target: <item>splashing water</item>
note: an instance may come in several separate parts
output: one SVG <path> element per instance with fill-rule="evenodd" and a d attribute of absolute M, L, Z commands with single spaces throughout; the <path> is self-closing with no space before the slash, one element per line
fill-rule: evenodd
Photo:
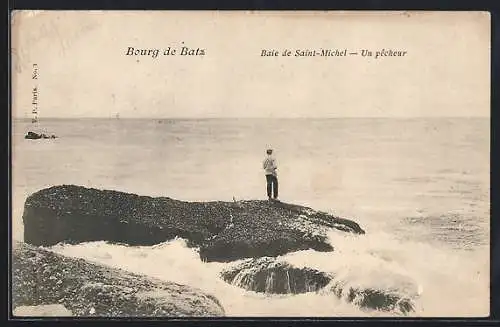
<path fill-rule="evenodd" d="M 54 252 L 68 256 L 86 259 L 91 262 L 103 264 L 160 279 L 189 285 L 200 289 L 213 295 L 219 299 L 228 316 L 333 316 L 337 315 L 360 316 L 367 316 L 374 315 L 361 311 L 356 307 L 325 295 L 312 293 L 289 296 L 285 295 L 272 295 L 248 291 L 225 282 L 218 276 L 226 264 L 213 262 L 203 263 L 199 258 L 195 249 L 187 248 L 185 240 L 178 239 L 150 247 L 132 247 L 101 242 L 93 242 L 74 245 L 65 245 L 61 244 L 50 248 Z"/>
<path fill-rule="evenodd" d="M 308 250 L 289 254 L 283 257 L 288 262 L 298 267 L 309 267 L 335 275 L 333 286 L 338 285 L 344 290 L 355 289 L 367 289 L 394 292 L 415 301 L 415 316 L 488 316 L 489 305 L 487 294 L 489 294 L 488 285 L 489 260 L 487 248 L 480 252 L 460 252 L 436 248 L 427 244 L 408 241 L 402 242 L 385 232 L 370 232 L 362 236 L 354 236 L 332 230 L 329 234 L 330 241 L 335 247 L 335 253 L 320 253 Z M 347 294 L 341 294 L 344 299 Z"/>
<path fill-rule="evenodd" d="M 332 230 L 328 234 L 335 251 L 328 253 L 309 250 L 290 253 L 277 258 L 277 262 L 286 262 L 296 267 L 311 268 L 333 275 L 333 281 L 319 292 L 293 295 L 275 295 L 252 292 L 224 282 L 219 275 L 228 264 L 214 262 L 202 263 L 195 248 L 188 248 L 184 240 L 178 239 L 149 247 L 133 247 L 97 242 L 85 243 L 77 245 L 56 245 L 50 249 L 64 255 L 77 257 L 165 280 L 197 287 L 216 296 L 221 302 L 229 316 L 397 316 L 403 314 L 414 316 L 479 316 L 488 314 L 488 303 L 484 296 L 488 289 L 482 278 L 487 278 L 488 260 L 468 253 L 458 254 L 437 249 L 422 243 L 401 242 L 382 232 L 356 236 Z M 388 301 L 392 310 L 378 310 L 377 303 L 382 295 L 384 301 Z M 248 275 L 242 274 L 233 284 L 246 284 Z M 272 272 L 266 282 L 266 289 L 270 290 L 275 278 Z M 476 264 L 463 266 L 464 256 L 468 254 L 467 260 L 475 260 Z M 230 265 L 244 263 L 244 259 L 229 264 Z"/>

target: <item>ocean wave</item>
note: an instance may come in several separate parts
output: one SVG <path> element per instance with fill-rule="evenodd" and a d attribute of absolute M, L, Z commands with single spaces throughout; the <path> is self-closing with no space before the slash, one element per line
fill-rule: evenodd
<path fill-rule="evenodd" d="M 435 248 L 429 244 L 396 240 L 390 233 L 372 232 L 360 237 L 345 235 L 341 232 L 329 231 L 329 238 L 336 246 L 336 252 L 323 253 L 312 250 L 297 251 L 276 258 L 276 262 L 285 262 L 297 268 L 305 267 L 329 274 L 333 280 L 324 287 L 305 294 L 269 294 L 252 291 L 225 282 L 219 275 L 228 267 L 244 263 L 245 259 L 235 261 L 229 264 L 215 262 L 205 263 L 201 261 L 195 248 L 189 248 L 184 239 L 177 239 L 152 246 L 130 246 L 111 244 L 104 242 L 92 242 L 75 245 L 55 245 L 50 250 L 66 255 L 78 257 L 142 274 L 199 288 L 215 295 L 221 302 L 228 316 L 394 316 L 405 314 L 412 316 L 441 316 L 445 315 L 472 316 L 487 312 L 488 258 L 474 253 L 470 254 Z"/>

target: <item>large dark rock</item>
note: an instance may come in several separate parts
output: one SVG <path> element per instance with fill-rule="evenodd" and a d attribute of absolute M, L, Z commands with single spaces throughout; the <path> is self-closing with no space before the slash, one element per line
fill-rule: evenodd
<path fill-rule="evenodd" d="M 192 287 L 145 277 L 129 273 L 121 270 L 90 263 L 82 259 L 69 258 L 52 252 L 22 243 L 18 243 L 14 245 L 12 261 L 12 308 L 19 313 L 24 306 L 59 305 L 68 310 L 74 316 L 127 317 L 155 317 L 224 316 L 224 310 L 216 298 Z"/>
<path fill-rule="evenodd" d="M 272 294 L 294 294 L 310 292 L 314 292 L 326 286 L 331 280 L 331 276 L 316 270 L 308 268 L 300 268 L 294 267 L 287 263 L 278 261 L 272 258 L 264 257 L 266 258 L 250 259 L 233 267 L 228 268 L 221 273 L 222 279 L 229 283 L 247 290 Z"/>
<path fill-rule="evenodd" d="M 345 219 L 339 218 L 305 207 L 272 201 L 210 202 L 186 202 L 164 197 L 155 198 L 108 190 L 100 190 L 71 185 L 63 185 L 44 189 L 29 196 L 25 203 L 23 216 L 25 241 L 30 244 L 50 246 L 61 242 L 74 243 L 103 240 L 134 245 L 152 245 L 178 237 L 188 239 L 188 245 L 199 247 L 201 260 L 210 261 L 230 261 L 243 258 L 281 255 L 291 251 L 314 249 L 320 251 L 333 251 L 332 247 L 326 240 L 324 232 L 327 228 L 335 228 L 343 231 L 360 234 L 365 233 L 355 222 Z"/>
<path fill-rule="evenodd" d="M 52 245 L 62 242 L 75 244 L 82 242 L 103 240 L 113 242 L 125 243 L 131 245 L 154 245 L 177 237 L 182 237 L 197 245 L 223 230 L 229 221 L 229 210 L 216 202 L 210 203 L 187 203 L 167 198 L 155 198 L 107 190 L 100 190 L 70 185 L 64 185 L 44 189 L 28 197 L 25 203 L 23 217 L 25 242 L 36 245 Z"/>

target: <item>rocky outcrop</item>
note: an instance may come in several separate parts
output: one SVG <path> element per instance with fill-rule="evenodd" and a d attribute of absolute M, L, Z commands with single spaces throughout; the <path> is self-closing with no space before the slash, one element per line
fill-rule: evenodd
<path fill-rule="evenodd" d="M 247 290 L 272 294 L 296 294 L 310 292 L 314 292 L 326 286 L 332 280 L 329 275 L 313 269 L 305 268 L 296 268 L 285 262 L 280 262 L 266 257 L 257 259 L 250 259 L 233 267 L 228 268 L 221 273 L 222 279 L 229 283 Z"/>
<path fill-rule="evenodd" d="M 25 231 L 24 235 L 26 243 L 49 246 L 60 242 L 73 243 L 102 240 L 133 245 L 152 245 L 178 237 L 188 239 L 188 245 L 199 247 L 201 259 L 205 261 L 231 261 L 236 259 L 279 255 L 298 250 L 313 249 L 319 251 L 333 251 L 324 234 L 325 229 L 332 228 L 363 235 L 364 231 L 355 222 L 340 218 L 305 207 L 274 201 L 206 202 L 186 202 L 164 197 L 155 198 L 114 191 L 94 189 L 71 185 L 63 185 L 44 189 L 29 196 L 25 203 L 23 218 Z"/>
<path fill-rule="evenodd" d="M 171 317 L 220 316 L 224 315 L 224 310 L 216 298 L 191 287 L 144 277 L 116 269 L 90 263 L 84 260 L 66 257 L 35 247 L 22 243 L 17 243 L 13 249 L 12 268 L 12 310 L 19 315 L 51 315 L 46 312 L 49 306 L 59 305 L 58 311 L 51 314 L 81 316 L 116 317 Z M 61 307 L 65 310 L 62 314 Z"/>
<path fill-rule="evenodd" d="M 352 285 L 332 272 L 327 273 L 315 269 L 304 267 L 299 268 L 277 258 L 264 257 L 257 259 L 248 259 L 240 263 L 230 266 L 221 272 L 221 278 L 229 284 L 251 291 L 273 294 L 294 294 L 310 292 L 319 292 L 327 296 L 333 295 L 347 302 L 352 303 L 358 307 L 387 312 L 395 312 L 405 315 L 415 310 L 414 299 L 418 296 L 401 277 L 397 278 L 401 288 L 393 287 L 383 287 L 377 288 L 368 286 Z"/>

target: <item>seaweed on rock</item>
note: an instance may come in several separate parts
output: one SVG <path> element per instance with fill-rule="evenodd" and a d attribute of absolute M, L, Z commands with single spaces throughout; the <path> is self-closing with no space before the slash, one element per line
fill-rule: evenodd
<path fill-rule="evenodd" d="M 267 256 L 275 256 L 298 250 L 313 249 L 319 251 L 333 251 L 333 247 L 327 242 L 325 235 L 309 231 L 299 226 L 302 220 L 319 231 L 328 228 L 334 228 L 347 232 L 358 234 L 364 233 L 357 223 L 304 207 L 275 201 L 205 202 L 188 202 L 176 200 L 166 197 L 151 197 L 109 190 L 101 190 L 72 185 L 62 185 L 43 189 L 29 196 L 25 203 L 23 217 L 25 232 L 25 241 L 30 244 L 50 246 L 61 242 L 76 243 L 101 240 L 132 245 L 153 245 L 179 237 L 187 239 L 189 246 L 200 247 L 200 258 L 205 261 L 230 261 L 238 259 Z"/>

